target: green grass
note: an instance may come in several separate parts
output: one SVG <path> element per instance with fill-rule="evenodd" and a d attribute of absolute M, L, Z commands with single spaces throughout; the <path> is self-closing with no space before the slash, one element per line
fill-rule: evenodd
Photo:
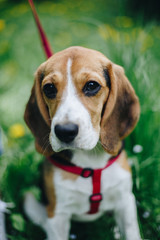
<path fill-rule="evenodd" d="M 156 240 L 160 239 L 160 145 L 160 97 L 159 90 L 160 86 L 159 79 L 160 53 L 159 49 L 160 37 L 160 27 L 155 23 L 149 23 L 142 27 L 140 20 L 122 17 L 125 12 L 123 4 L 119 4 L 115 9 L 116 1 L 108 1 L 108 5 L 104 0 L 82 1 L 64 1 L 48 2 L 41 2 L 37 6 L 42 22 L 55 53 L 56 52 L 72 45 L 79 45 L 95 49 L 101 51 L 113 61 L 123 66 L 129 79 L 132 83 L 139 97 L 141 106 L 141 115 L 140 120 L 135 130 L 126 140 L 126 148 L 130 157 L 133 169 L 133 179 L 134 183 L 133 188 L 137 201 L 139 222 L 142 235 L 144 239 Z M 35 25 L 29 8 L 27 4 L 12 4 L 8 5 L 4 2 L 1 6 L 0 23 L 0 56 L 1 60 L 0 69 L 0 124 L 3 131 L 4 153 L 0 158 L 0 190 L 3 200 L 14 202 L 15 208 L 11 210 L 11 214 L 7 216 L 7 230 L 11 240 L 21 240 L 44 239 L 44 233 L 25 218 L 23 211 L 23 197 L 26 191 L 30 190 L 39 198 L 41 198 L 40 183 L 41 176 L 40 171 L 43 157 L 35 152 L 33 138 L 26 126 L 23 120 L 23 114 L 26 103 L 29 97 L 31 88 L 33 83 L 33 75 L 37 68 L 45 59 L 39 40 Z M 79 224 L 73 223 L 71 232 L 76 235 L 78 240 L 84 239 L 101 240 L 107 240 L 114 239 L 114 222 L 111 213 L 98 221 L 87 224 Z M 17 138 L 11 133 L 12 125 L 19 123 L 25 128 L 25 132 L 24 136 Z M 139 153 L 133 152 L 133 146 L 138 144 L 143 147 L 143 151 Z"/>

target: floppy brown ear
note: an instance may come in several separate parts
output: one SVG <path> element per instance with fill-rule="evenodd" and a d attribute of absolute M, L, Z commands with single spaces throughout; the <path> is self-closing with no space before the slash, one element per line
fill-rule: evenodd
<path fill-rule="evenodd" d="M 26 107 L 24 115 L 24 119 L 26 123 L 35 137 L 35 142 L 36 150 L 46 156 L 53 154 L 53 151 L 49 142 L 50 126 L 49 119 L 49 115 L 47 110 L 47 106 L 46 106 L 42 96 L 40 84 L 41 84 L 42 78 L 45 75 L 42 71 L 42 66 L 41 66 L 36 73 L 35 82 L 31 92 L 31 95 L 27 104 Z"/>
<path fill-rule="evenodd" d="M 122 140 L 130 134 L 134 128 L 139 118 L 140 110 L 139 101 L 137 97 L 133 88 L 125 75 L 123 68 L 119 66 L 111 63 L 107 69 L 110 79 L 110 91 L 109 95 L 103 114 L 101 122 L 101 142 L 105 150 L 111 154 L 116 155 L 120 149 L 122 144 Z"/>

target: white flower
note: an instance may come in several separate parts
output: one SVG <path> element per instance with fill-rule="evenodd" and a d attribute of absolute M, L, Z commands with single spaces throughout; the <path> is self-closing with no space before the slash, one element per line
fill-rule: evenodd
<path fill-rule="evenodd" d="M 143 151 L 143 147 L 142 146 L 137 144 L 137 146 L 136 144 L 133 148 L 133 152 L 136 153 L 141 153 Z"/>

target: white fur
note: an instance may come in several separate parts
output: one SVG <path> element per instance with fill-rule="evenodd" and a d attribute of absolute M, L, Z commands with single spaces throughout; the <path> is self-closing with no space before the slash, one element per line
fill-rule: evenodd
<path fill-rule="evenodd" d="M 63 94 L 62 99 L 61 105 L 59 107 L 52 120 L 50 138 L 50 142 L 53 149 L 53 150 L 57 152 L 68 148 L 71 149 L 87 149 L 85 150 L 93 149 L 96 145 L 98 141 L 99 137 L 99 132 L 98 132 L 93 128 L 90 115 L 89 113 L 81 102 L 78 96 L 74 85 L 72 81 L 72 77 L 71 72 L 72 63 L 71 59 L 68 59 L 67 66 L 67 86 Z M 67 123 L 70 122 L 78 125 L 79 127 L 78 135 L 77 136 L 73 142 L 68 144 L 64 143 L 61 142 L 56 136 L 54 130 L 56 124 L 62 124 Z"/>

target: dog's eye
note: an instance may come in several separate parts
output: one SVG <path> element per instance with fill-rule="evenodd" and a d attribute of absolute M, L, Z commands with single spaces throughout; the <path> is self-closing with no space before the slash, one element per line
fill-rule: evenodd
<path fill-rule="evenodd" d="M 95 96 L 101 88 L 101 86 L 98 82 L 94 81 L 90 81 L 88 82 L 87 82 L 83 88 L 83 90 L 82 90 L 86 96 L 90 97 L 91 96 Z"/>
<path fill-rule="evenodd" d="M 51 99 L 55 98 L 57 93 L 57 89 L 54 84 L 49 83 L 45 85 L 44 84 L 43 91 L 46 96 L 47 97 Z"/>

